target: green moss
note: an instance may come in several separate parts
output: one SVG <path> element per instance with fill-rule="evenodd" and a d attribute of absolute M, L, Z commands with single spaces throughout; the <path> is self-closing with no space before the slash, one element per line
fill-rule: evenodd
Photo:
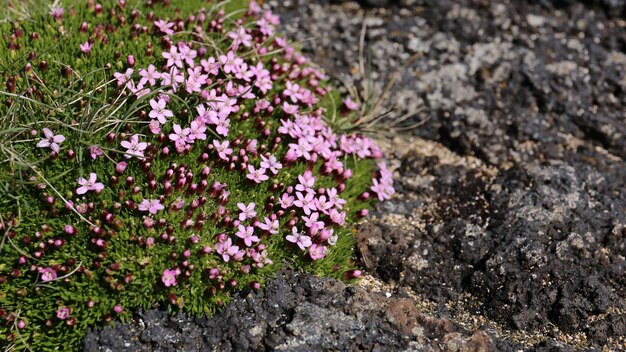
<path fill-rule="evenodd" d="M 372 206 L 372 200 L 357 199 L 368 189 L 377 170 L 375 159 L 342 155 L 343 168 L 354 171 L 340 196 L 346 200 L 346 226 L 333 226 L 326 215 L 325 220 L 339 237 L 324 259 L 313 261 L 308 254 L 284 239 L 290 232 L 289 220 L 295 219 L 303 227 L 300 210 L 280 216 L 280 233 L 273 235 L 257 232 L 272 264 L 254 266 L 252 259 L 225 261 L 214 251 L 219 235 L 224 233 L 235 242 L 234 230 L 225 219 L 238 217 L 237 203 L 255 203 L 259 221 L 280 209 L 278 199 L 288 187 L 298 184 L 297 177 L 310 167 L 317 179 L 314 188 L 332 189 L 342 183 L 341 176 L 323 174 L 322 162 L 295 161 L 265 183 L 255 184 L 246 178 L 246 173 L 229 168 L 208 146 L 213 139 L 222 140 L 212 129 L 207 130 L 207 141 L 197 141 L 187 153 L 178 154 L 166 136 L 163 140 L 148 131 L 149 100 L 157 97 L 155 92 L 139 98 L 118 89 L 112 74 L 127 69 L 127 55 L 134 55 L 136 71 L 151 64 L 162 66 L 162 39 L 148 17 L 182 21 L 204 9 L 208 19 L 202 26 L 206 31 L 194 33 L 190 23 L 172 38 L 209 48 L 208 56 L 217 56 L 227 51 L 232 41 L 225 35 L 241 18 L 247 27 L 254 25 L 245 13 L 247 1 L 212 3 L 200 0 L 173 1 L 168 7 L 161 0 L 148 7 L 144 2 L 128 0 L 125 7 L 107 3 L 100 13 L 86 1 L 65 1 L 63 19 L 57 20 L 44 11 L 33 13 L 30 20 L 0 23 L 0 156 L 0 346 L 21 350 L 80 349 L 88 326 L 130 319 L 133 309 L 160 305 L 172 310 L 211 315 L 227 303 L 232 293 L 266 281 L 284 264 L 317 274 L 345 278 L 345 273 L 354 268 L 354 226 L 360 210 Z M 282 119 L 288 118 L 279 106 L 270 115 L 254 114 L 254 100 L 240 100 L 240 110 L 230 115 L 230 142 L 240 141 L 235 154 L 253 138 L 281 160 L 289 149 L 290 138 L 278 132 Z M 169 133 L 173 124 L 187 126 L 196 117 L 195 107 L 204 101 L 197 95 L 179 91 L 167 105 L 175 114 L 162 131 Z M 239 54 L 252 64 L 259 62 L 270 68 L 272 59 L 297 69 L 269 39 L 265 44 L 273 55 L 261 55 L 241 49 Z M 142 163 L 137 158 L 125 159 L 119 142 L 140 133 L 142 140 L 151 144 Z M 35 147 L 45 126 L 66 137 L 58 156 L 48 149 Z M 100 194 L 76 195 L 78 177 L 88 178 L 94 172 L 106 186 Z M 173 169 L 177 175 L 181 166 L 193 175 L 184 187 L 166 194 L 166 172 Z M 230 195 L 225 203 L 208 190 L 191 192 L 187 184 L 202 182 L 227 184 Z M 136 210 L 137 204 L 161 196 L 166 209 L 154 215 Z M 320 100 L 326 116 L 340 116 L 331 123 L 342 122 L 336 103 L 338 96 Z M 175 286 L 166 287 L 161 280 L 164 270 L 176 267 L 182 270 Z M 280 96 L 288 79 L 289 72 L 279 74 L 267 100 Z M 224 30 L 209 32 L 206 25 L 223 9 Z M 40 268 L 53 268 L 60 278 L 43 283 Z M 70 307 L 72 320 L 55 318 L 58 308 Z M 95 40 L 91 54 L 82 53 L 78 46 L 91 38 Z M 100 146 L 105 154 L 93 160 L 88 149 L 92 146 Z M 123 174 L 115 174 L 115 164 L 123 160 L 129 164 Z M 306 77 L 292 79 L 303 86 L 311 84 Z M 260 161 L 249 152 L 251 164 L 258 168 Z M 211 268 L 220 268 L 219 278 L 211 278 Z M 212 168 L 208 177 L 199 177 L 204 167 Z M 198 254 L 206 245 L 214 250 L 211 254 Z M 77 234 L 65 233 L 65 225 L 72 225 Z M 119 315 L 112 310 L 117 304 L 125 308 Z M 174 209 L 178 198 L 184 202 L 182 209 Z M 106 240 L 106 248 L 98 248 L 97 240 Z M 146 218 L 154 219 L 153 227 L 143 224 Z M 161 151 L 164 146 L 173 151 L 167 157 Z M 186 249 L 190 251 L 187 266 L 183 263 Z M 79 31 L 83 21 L 89 25 L 86 32 Z M 146 245 L 149 238 L 154 238 L 154 245 Z M 163 234 L 177 239 L 162 240 Z M 284 140 L 274 146 L 276 136 Z M 192 236 L 197 236 L 197 243 L 189 242 Z M 257 116 L 266 124 L 261 128 Z M 26 326 L 17 328 L 22 319 Z M 74 209 L 65 205 L 73 201 Z"/>

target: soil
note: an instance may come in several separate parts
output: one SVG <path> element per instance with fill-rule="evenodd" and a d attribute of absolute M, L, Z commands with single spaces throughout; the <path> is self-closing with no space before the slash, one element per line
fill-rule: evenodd
<path fill-rule="evenodd" d="M 286 36 L 301 42 L 302 50 L 336 80 L 356 87 L 371 84 L 378 95 L 396 73 L 400 78 L 387 95 L 381 111 L 394 108 L 391 118 L 378 129 L 389 130 L 393 119 L 410 113 L 408 124 L 421 122 L 420 127 L 380 139 L 393 166 L 398 194 L 380 206 L 357 232 L 359 260 L 368 275 L 356 285 L 284 271 L 260 293 L 239 297 L 220 314 L 210 319 L 179 316 L 171 317 L 159 310 L 138 313 L 135 323 L 91 331 L 85 343 L 86 350 L 309 350 L 521 351 L 626 350 L 626 72 L 626 1 L 537 0 L 533 1 L 479 0 L 325 1 L 290 0 L 265 2 L 281 15 Z M 365 72 L 360 72 L 359 57 L 363 57 Z M 361 32 L 364 44 L 360 55 Z"/>

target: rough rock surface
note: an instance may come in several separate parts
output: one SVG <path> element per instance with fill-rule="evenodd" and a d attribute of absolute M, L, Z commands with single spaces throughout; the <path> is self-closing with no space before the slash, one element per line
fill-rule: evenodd
<path fill-rule="evenodd" d="M 268 0 L 267 4 L 280 13 L 287 37 L 301 41 L 303 50 L 332 76 L 359 87 L 372 82 L 377 95 L 396 72 L 401 78 L 390 92 L 381 111 L 396 106 L 396 116 L 413 112 L 413 122 L 425 121 L 412 135 L 387 140 L 386 150 L 394 165 L 398 197 L 384 204 L 357 234 L 360 261 L 373 277 L 355 286 L 286 272 L 259 293 L 237 299 L 215 318 L 169 317 L 158 309 L 138 314 L 135 323 L 91 332 L 86 341 L 86 350 L 195 350 L 209 347 L 220 350 L 316 350 L 386 350 L 519 351 L 626 350 L 626 62 L 626 2 L 618 0 L 577 1 L 573 0 L 444 0 L 348 1 Z M 360 36 L 364 27 L 364 42 L 365 76 L 359 66 Z M 394 4 L 382 7 L 370 6 L 384 2 Z"/>
<path fill-rule="evenodd" d="M 369 292 L 358 286 L 349 286 L 337 280 L 297 274 L 291 271 L 285 271 L 272 281 L 261 292 L 236 299 L 221 313 L 211 318 L 190 318 L 183 315 L 173 316 L 158 310 L 138 313 L 136 321 L 130 324 L 107 327 L 95 333 L 90 333 L 85 343 L 86 351 L 258 351 L 270 350 L 285 351 L 396 351 L 400 350 L 433 351 L 456 350 L 460 346 L 472 351 L 489 351 L 497 348 L 498 344 L 489 332 L 483 330 L 471 333 L 456 326 L 447 319 L 434 318 L 419 313 L 413 300 L 406 296 L 396 295 L 390 298 L 383 293 Z"/>
<path fill-rule="evenodd" d="M 598 1 L 586 6 L 576 1 L 403 1 L 389 8 L 364 9 L 355 2 L 313 3 L 302 1 L 280 2 L 289 20 L 285 27 L 330 74 L 357 85 L 364 80 L 358 68 L 360 48 L 371 63 L 371 80 L 381 88 L 400 66 L 401 78 L 387 101 L 405 111 L 418 111 L 414 119 L 428 121 L 412 133 L 426 140 L 394 139 L 387 149 L 395 155 L 399 197 L 383 206 L 378 221 L 364 226 L 359 236 L 362 263 L 381 278 L 438 303 L 443 311 L 447 303 L 469 296 L 465 310 L 479 312 L 512 332 L 511 339 L 521 332 L 558 338 L 573 346 L 624 348 L 626 333 L 626 210 L 626 23 L 619 18 L 626 7 L 623 2 Z M 363 49 L 358 37 L 366 24 Z"/>

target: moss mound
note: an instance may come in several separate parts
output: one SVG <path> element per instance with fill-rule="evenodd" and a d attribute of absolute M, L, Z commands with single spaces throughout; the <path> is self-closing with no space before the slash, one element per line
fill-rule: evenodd
<path fill-rule="evenodd" d="M 121 1 L 102 4 L 84 0 L 59 3 L 27 19 L 0 25 L 0 156 L 0 346 L 18 349 L 80 349 L 87 326 L 130 318 L 133 308 L 161 305 L 198 314 L 214 314 L 236 290 L 257 289 L 283 265 L 350 280 L 359 274 L 352 262 L 354 242 L 352 224 L 365 214 L 376 198 L 383 200 L 393 193 L 392 181 L 374 141 L 349 128 L 359 117 L 356 105 L 347 98 L 339 108 L 340 96 L 329 86 L 325 76 L 275 31 L 279 19 L 253 2 L 172 1 Z"/>

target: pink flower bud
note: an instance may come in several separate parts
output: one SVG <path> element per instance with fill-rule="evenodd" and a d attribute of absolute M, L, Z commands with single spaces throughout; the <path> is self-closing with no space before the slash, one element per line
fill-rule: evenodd
<path fill-rule="evenodd" d="M 115 172 L 119 174 L 121 174 L 125 171 L 127 166 L 126 162 L 122 161 L 122 162 L 117 163 L 115 167 Z"/>
<path fill-rule="evenodd" d="M 346 278 L 350 279 L 354 279 L 359 277 L 362 275 L 362 271 L 357 269 L 353 270 L 350 270 L 345 273 Z"/>
<path fill-rule="evenodd" d="M 69 225 L 65 225 L 64 230 L 65 233 L 69 235 L 75 235 L 76 233 L 76 232 L 75 228 L 71 225 L 67 224 Z"/>
<path fill-rule="evenodd" d="M 297 158 L 296 152 L 292 149 L 289 149 L 284 158 L 286 162 L 294 162 Z"/>

